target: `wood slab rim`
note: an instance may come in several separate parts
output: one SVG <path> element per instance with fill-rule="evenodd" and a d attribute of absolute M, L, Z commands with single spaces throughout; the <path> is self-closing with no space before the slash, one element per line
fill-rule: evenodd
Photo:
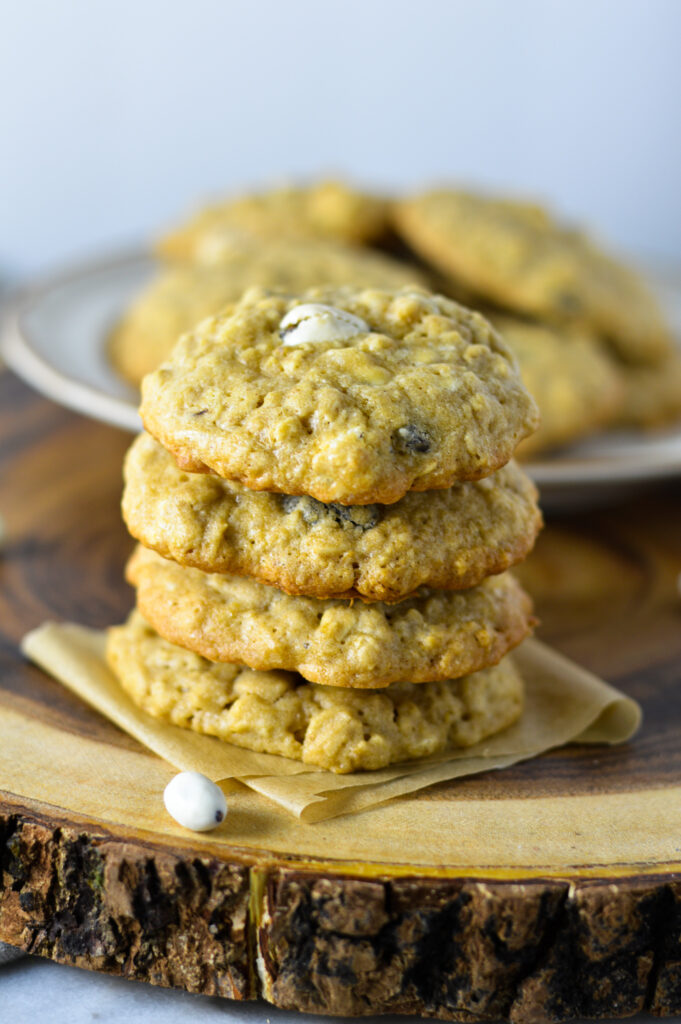
<path fill-rule="evenodd" d="M 238 1000 L 262 997 L 278 1007 L 323 1014 L 408 1013 L 462 1021 L 504 1019 L 519 1023 L 580 1017 L 626 1016 L 646 1010 L 663 1016 L 676 1011 L 669 1001 L 677 989 L 677 962 L 668 960 L 669 936 L 660 926 L 672 914 L 678 929 L 681 878 L 589 879 L 536 879 L 495 882 L 484 879 L 366 878 L 343 874 L 332 879 L 313 870 L 277 865 L 233 865 L 203 855 L 190 861 L 153 843 L 130 843 L 103 830 L 58 828 L 28 810 L 0 820 L 0 866 L 14 881 L 0 904 L 0 936 L 18 946 L 61 962 Z M 442 941 L 446 930 L 446 956 L 436 955 L 433 943 Z"/>
<path fill-rule="evenodd" d="M 330 878 L 349 877 L 368 880 L 418 877 L 423 879 L 459 881 L 463 879 L 484 883 L 512 884 L 539 881 L 564 882 L 575 885 L 592 881 L 621 883 L 633 879 L 658 880 L 662 885 L 681 880 L 681 859 L 648 863 L 599 864 L 586 866 L 576 864 L 553 868 L 547 865 L 514 867 L 450 865 L 411 865 L 403 862 L 359 861 L 328 856 L 316 859 L 307 855 L 269 850 L 265 847 L 247 847 L 236 844 L 208 843 L 197 847 L 195 835 L 188 833 L 183 837 L 173 836 L 173 848 L 186 854 L 225 860 L 245 868 L 280 867 L 289 870 L 322 872 Z M 106 837 L 150 849 L 163 847 L 168 841 L 162 833 L 150 829 L 113 826 L 105 819 L 76 813 L 60 806 L 27 799 L 0 788 L 0 813 L 5 816 L 51 823 L 57 828 L 72 826 L 94 839 Z"/>

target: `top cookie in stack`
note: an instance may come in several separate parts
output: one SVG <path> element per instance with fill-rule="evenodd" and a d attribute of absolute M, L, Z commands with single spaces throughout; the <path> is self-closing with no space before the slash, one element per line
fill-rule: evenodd
<path fill-rule="evenodd" d="M 127 569 L 143 616 L 110 633 L 109 659 L 132 698 L 151 713 L 258 750 L 294 756 L 336 771 L 372 768 L 475 741 L 513 722 L 522 707 L 522 684 L 507 655 L 533 625 L 529 600 L 506 570 L 529 552 L 540 524 L 534 487 L 510 460 L 517 443 L 536 426 L 537 410 L 520 381 L 512 354 L 484 318 L 448 299 L 414 288 L 391 291 L 319 288 L 294 297 L 253 289 L 231 310 L 204 322 L 175 346 L 171 359 L 143 381 L 142 415 L 149 434 L 136 440 L 126 462 L 124 514 L 130 530 L 142 543 Z M 170 663 L 184 666 L 181 677 L 167 677 Z"/>
<path fill-rule="evenodd" d="M 172 453 L 180 466 L 193 472 L 209 470 L 253 489 L 308 496 L 345 505 L 395 502 L 411 490 L 421 491 L 485 477 L 508 462 L 517 444 L 536 427 L 538 415 L 534 403 L 523 386 L 510 350 L 483 317 L 447 299 L 420 290 L 380 291 L 317 288 L 296 299 L 251 290 L 231 313 L 206 321 L 179 342 L 170 361 L 143 380 L 141 412 L 146 429 Z"/>

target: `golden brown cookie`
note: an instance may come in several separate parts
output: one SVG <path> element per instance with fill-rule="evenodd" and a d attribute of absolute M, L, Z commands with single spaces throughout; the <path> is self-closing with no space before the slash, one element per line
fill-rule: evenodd
<path fill-rule="evenodd" d="M 149 434 L 141 433 L 127 453 L 124 472 L 123 516 L 132 535 L 146 546 L 179 563 L 206 571 L 250 576 L 290 593 L 321 597 L 358 597 L 378 601 L 397 601 L 423 586 L 456 590 L 471 587 L 490 575 L 503 571 L 528 555 L 541 524 L 536 491 L 528 477 L 513 462 L 482 481 L 461 483 L 436 492 L 411 492 L 392 505 L 345 506 L 324 504 L 312 498 L 252 491 L 211 474 L 190 474 L 179 469 L 170 455 Z"/>
<path fill-rule="evenodd" d="M 108 340 L 108 356 L 117 372 L 135 386 L 139 386 L 143 377 L 154 370 L 166 358 L 181 335 L 210 315 L 225 310 L 240 294 L 234 295 L 229 278 L 219 270 L 189 267 L 179 267 L 163 271 L 139 296 L 112 330 Z"/>
<path fill-rule="evenodd" d="M 624 397 L 620 405 L 618 421 L 620 425 L 654 429 L 681 422 L 681 354 L 675 351 L 671 356 L 655 366 L 646 367 L 642 366 L 637 367 L 622 365 L 620 369 L 624 384 Z"/>
<path fill-rule="evenodd" d="M 309 495 L 321 501 L 348 504 L 393 503 L 409 491 L 448 487 L 457 481 L 485 477 L 508 462 L 517 444 L 536 427 L 537 409 L 521 382 L 513 355 L 485 319 L 450 300 L 417 289 L 389 290 L 312 289 L 294 298 L 252 289 L 230 314 L 205 321 L 177 344 L 170 359 L 143 381 L 141 414 L 146 427 L 188 471 L 209 470 L 254 489 Z"/>
<path fill-rule="evenodd" d="M 593 336 L 573 328 L 549 327 L 500 316 L 493 316 L 492 321 L 508 343 L 519 362 L 523 382 L 538 404 L 541 418 L 539 429 L 521 444 L 517 452 L 518 458 L 524 459 L 576 440 L 614 421 L 623 400 L 624 388 L 619 367 Z"/>
<path fill-rule="evenodd" d="M 489 578 L 475 588 L 463 591 L 434 591 L 423 587 L 416 596 L 394 605 L 291 596 L 247 578 L 223 574 L 209 574 L 179 565 L 139 546 L 127 566 L 127 578 L 137 589 L 138 610 L 164 638 L 213 660 L 244 664 L 257 669 L 285 669 L 297 671 L 310 681 L 338 687 L 380 688 L 402 679 L 420 683 L 458 677 L 495 664 L 527 635 L 533 624 L 529 599 L 509 573 Z"/>
<path fill-rule="evenodd" d="M 656 303 L 641 279 L 630 269 L 602 251 L 585 234 L 558 223 L 546 210 L 528 203 L 449 190 L 437 190 L 395 204 L 395 218 L 402 235 L 420 256 L 483 299 L 521 314 L 553 322 L 582 325 L 605 337 L 626 362 L 647 363 L 663 359 L 671 349 L 671 338 Z"/>
<path fill-rule="evenodd" d="M 219 263 L 210 266 L 182 265 L 165 269 L 147 286 L 114 329 L 110 340 L 109 351 L 112 361 L 119 372 L 134 384 L 139 384 L 143 376 L 153 370 L 168 356 L 179 337 L 207 317 L 236 302 L 246 289 L 254 285 L 297 292 L 319 284 L 387 288 L 398 288 L 412 284 L 424 284 L 424 279 L 418 270 L 381 254 L 332 242 L 296 240 L 282 242 L 276 240 L 266 243 L 250 241 L 224 253 Z"/>
<path fill-rule="evenodd" d="M 426 684 L 395 683 L 376 694 L 308 683 L 299 675 L 278 671 L 254 671 L 241 666 L 209 661 L 158 636 L 135 611 L 126 624 L 108 630 L 107 658 L 122 686 L 137 706 L 154 717 L 252 750 L 289 757 L 339 773 L 382 768 L 390 764 L 425 757 L 449 749 L 468 747 L 509 726 L 522 714 L 523 683 L 510 657 L 496 666 L 456 680 Z"/>
<path fill-rule="evenodd" d="M 310 238 L 362 244 L 379 238 L 387 231 L 388 207 L 384 199 L 355 190 L 339 182 L 327 181 L 306 186 L 283 188 L 240 196 L 202 209 L 181 226 L 160 239 L 156 247 L 158 254 L 166 260 L 201 261 L 219 259 L 224 251 L 250 237 L 269 239 L 296 238 Z"/>

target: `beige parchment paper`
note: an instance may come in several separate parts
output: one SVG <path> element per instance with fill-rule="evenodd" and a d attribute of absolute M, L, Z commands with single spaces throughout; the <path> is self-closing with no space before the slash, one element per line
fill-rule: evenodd
<path fill-rule="evenodd" d="M 355 813 L 437 783 L 508 766 L 568 743 L 623 743 L 632 737 L 641 723 L 640 705 L 602 680 L 537 640 L 527 640 L 512 655 L 526 682 L 526 704 L 522 718 L 509 729 L 472 747 L 376 771 L 337 776 L 286 758 L 253 752 L 157 720 L 136 708 L 117 683 L 104 658 L 105 634 L 73 624 L 47 623 L 27 634 L 22 643 L 23 654 L 150 750 L 180 770 L 198 770 L 216 782 L 235 778 L 304 821 L 313 822 L 343 814 Z"/>

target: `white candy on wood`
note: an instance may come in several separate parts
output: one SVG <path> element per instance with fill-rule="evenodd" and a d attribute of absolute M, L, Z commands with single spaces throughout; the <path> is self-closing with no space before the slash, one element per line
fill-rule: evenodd
<path fill-rule="evenodd" d="M 341 340 L 365 333 L 370 333 L 370 327 L 364 320 L 342 309 L 318 303 L 312 303 L 294 306 L 282 319 L 280 325 L 280 335 L 283 345 L 289 346 L 313 342 Z"/>
<path fill-rule="evenodd" d="M 178 773 L 167 785 L 163 797 L 166 810 L 182 826 L 195 831 L 206 831 L 216 827 L 224 820 L 227 812 L 227 805 L 222 789 L 201 773 L 190 771 Z"/>

